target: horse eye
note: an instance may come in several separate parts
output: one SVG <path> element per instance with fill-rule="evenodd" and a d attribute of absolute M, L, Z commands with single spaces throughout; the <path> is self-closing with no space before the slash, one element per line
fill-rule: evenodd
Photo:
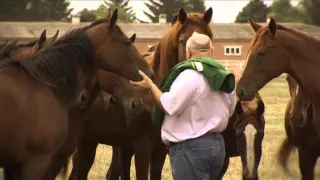
<path fill-rule="evenodd" d="M 265 53 L 261 51 L 259 51 L 258 54 L 258 56 L 265 56 Z"/>
<path fill-rule="evenodd" d="M 182 39 L 179 40 L 181 44 L 184 44 L 184 40 Z"/>

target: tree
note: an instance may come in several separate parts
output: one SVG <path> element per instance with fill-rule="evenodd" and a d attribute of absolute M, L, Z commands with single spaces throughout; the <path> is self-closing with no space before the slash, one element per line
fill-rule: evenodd
<path fill-rule="evenodd" d="M 274 17 L 277 22 L 293 22 L 300 21 L 301 19 L 301 14 L 298 9 L 297 9 L 290 4 L 290 0 L 275 0 L 271 5 L 269 8 L 270 14 L 273 18 Z"/>
<path fill-rule="evenodd" d="M 268 8 L 263 2 L 263 0 L 251 0 L 242 10 L 237 16 L 235 22 L 238 23 L 246 23 L 248 22 L 247 19 L 249 16 L 253 21 L 260 22 L 266 22 L 267 17 L 268 13 Z"/>
<path fill-rule="evenodd" d="M 94 10 L 89 10 L 86 8 L 84 9 L 80 12 L 80 18 L 81 22 L 91 22 L 96 20 L 97 19 L 96 16 L 96 11 Z"/>
<path fill-rule="evenodd" d="M 187 12 L 192 12 L 203 13 L 205 10 L 206 9 L 204 0 L 187 0 L 186 3 L 187 6 L 186 9 Z"/>
<path fill-rule="evenodd" d="M 178 12 L 180 8 L 185 8 L 188 12 L 186 1 L 180 0 L 158 0 L 159 2 L 159 3 L 154 0 L 149 0 L 147 4 L 146 2 L 145 4 L 151 13 L 144 11 L 144 14 L 153 22 L 159 22 L 159 15 L 162 14 L 166 14 L 167 16 L 167 22 L 171 22 L 173 18 L 173 16 L 172 15 Z"/>
<path fill-rule="evenodd" d="M 3 0 L 1 1 L 0 2 L 0 21 L 19 21 L 20 19 L 24 19 L 21 17 L 25 17 L 26 11 L 27 3 L 26 1 L 16 0 L 7 1 L 9 0 Z"/>
<path fill-rule="evenodd" d="M 318 0 L 302 0 L 301 2 L 300 0 L 299 6 L 301 10 L 303 17 L 303 21 L 308 24 L 319 25 L 320 25 L 320 18 L 319 20 L 320 14 L 320 2 L 319 4 Z"/>
<path fill-rule="evenodd" d="M 0 1 L 0 20 L 5 21 L 55 21 L 66 20 L 70 14 L 73 9 L 68 9 L 70 3 L 65 0 L 54 0 L 56 1 L 48 0 L 10 0 L 10 1 L 6 0 L 4 1 Z"/>
<path fill-rule="evenodd" d="M 98 9 L 96 11 L 96 15 L 98 19 L 101 18 L 105 17 L 106 11 L 109 10 L 114 11 L 117 7 L 118 11 L 118 21 L 129 22 L 134 22 L 136 19 L 136 15 L 133 10 L 131 6 L 130 8 L 128 4 L 129 2 L 129 0 L 109 0 L 104 2 L 106 3 L 101 5 L 100 5 Z"/>

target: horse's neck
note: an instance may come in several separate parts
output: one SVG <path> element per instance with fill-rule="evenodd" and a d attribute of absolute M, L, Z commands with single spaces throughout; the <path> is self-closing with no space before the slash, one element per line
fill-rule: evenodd
<path fill-rule="evenodd" d="M 290 54 L 292 59 L 290 63 L 290 67 L 287 73 L 292 76 L 303 90 L 312 96 L 317 95 L 320 90 L 320 78 L 318 78 L 320 74 L 319 67 L 320 69 L 320 41 L 316 39 L 312 39 L 308 37 L 304 37 L 307 39 L 303 39 L 303 37 L 299 37 L 301 38 L 297 38 L 297 42 L 293 42 L 286 44 L 287 49 Z"/>

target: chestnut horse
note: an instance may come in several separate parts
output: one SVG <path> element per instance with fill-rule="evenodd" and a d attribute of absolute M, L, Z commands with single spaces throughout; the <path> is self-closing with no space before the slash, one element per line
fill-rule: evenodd
<path fill-rule="evenodd" d="M 99 70 L 84 87 L 86 92 L 82 92 L 78 97 L 78 101 L 75 106 L 71 107 L 68 114 L 68 135 L 67 139 L 62 147 L 58 151 L 55 155 L 52 165 L 53 171 L 51 175 L 47 175 L 53 179 L 57 176 L 61 169 L 63 170 L 62 176 L 66 176 L 66 172 L 68 171 L 68 157 L 72 155 L 77 147 L 79 137 L 81 136 L 83 130 L 86 117 L 92 115 L 92 112 L 99 112 L 99 110 L 104 110 L 105 105 L 106 103 L 105 96 L 101 96 L 100 90 L 102 89 L 106 92 L 111 94 L 113 98 L 109 99 L 119 102 L 121 101 L 124 109 L 129 116 L 141 113 L 143 109 L 143 104 L 141 99 L 139 95 L 133 91 L 133 87 L 128 80 L 113 73 L 101 70 Z M 99 109 L 90 109 L 93 102 L 89 101 L 92 99 L 95 100 L 97 96 L 98 106 L 94 107 Z M 134 43 L 136 35 L 134 34 L 130 39 L 132 43 Z M 138 54 L 138 50 L 133 46 L 134 52 Z M 143 63 L 147 64 L 144 59 L 140 59 Z M 88 109 L 91 113 L 87 114 Z M 98 96 L 100 92 L 100 96 Z"/>
<path fill-rule="evenodd" d="M 83 89 L 86 79 L 98 67 L 137 81 L 141 80 L 138 69 L 145 71 L 149 76 L 153 73 L 146 65 L 139 62 L 141 56 L 133 53 L 131 41 L 124 34 L 116 24 L 117 16 L 117 9 L 110 19 L 102 19 L 94 22 L 88 26 L 71 31 L 58 40 L 42 50 L 38 52 L 32 57 L 27 57 L 20 61 L 5 61 L 1 64 L 0 77 L 1 86 L 0 87 L 0 125 L 0 164 L 15 174 L 15 179 L 33 180 L 42 179 L 47 171 L 54 154 L 64 142 L 67 136 L 67 118 L 69 106 L 73 104 L 77 95 Z"/>
<path fill-rule="evenodd" d="M 140 95 L 144 98 L 144 105 L 151 103 L 148 108 L 144 107 L 144 111 L 140 116 L 132 118 L 123 133 L 118 135 L 125 138 L 120 139 L 117 144 L 110 143 L 110 141 L 115 141 L 115 137 L 111 136 L 107 137 L 109 130 L 104 129 L 105 133 L 95 134 L 100 131 L 93 128 L 107 127 L 112 127 L 114 122 L 105 121 L 101 122 L 92 120 L 89 122 L 98 123 L 91 126 L 92 129 L 86 130 L 84 137 L 84 144 L 78 147 L 77 153 L 80 153 L 83 147 L 82 154 L 74 157 L 83 158 L 74 160 L 83 166 L 88 169 L 73 169 L 73 171 L 84 172 L 86 176 L 93 162 L 94 154 L 97 143 L 113 145 L 119 145 L 121 147 L 128 148 L 122 152 L 124 152 L 122 163 L 126 164 L 122 170 L 123 178 L 130 179 L 130 170 L 132 151 L 134 151 L 135 157 L 136 173 L 137 179 L 148 179 L 149 165 L 151 161 L 150 175 L 152 179 L 161 179 L 162 166 L 165 160 L 166 152 L 166 148 L 162 142 L 160 135 L 160 127 L 156 126 L 151 123 L 151 108 L 154 104 L 153 100 L 150 94 L 144 94 Z M 176 64 L 186 59 L 185 46 L 187 39 L 191 36 L 194 31 L 205 34 L 212 38 L 212 32 L 209 23 L 211 22 L 212 10 L 210 7 L 204 14 L 194 13 L 187 14 L 183 9 L 180 10 L 178 15 L 177 22 L 170 28 L 168 32 L 159 42 L 154 53 L 154 58 L 150 64 L 152 66 L 155 73 L 155 81 L 158 86 L 165 74 Z M 122 122 L 126 122 L 126 118 L 123 114 L 121 118 L 118 112 L 124 112 L 122 109 L 116 110 L 113 107 L 113 111 L 109 110 L 105 117 L 114 117 L 119 122 L 122 118 Z M 130 134 L 124 132 L 135 132 Z M 118 174 L 113 177 L 119 177 L 119 174 Z M 101 137 L 103 139 L 98 139 L 97 137 Z M 87 137 L 94 137 L 91 139 Z M 87 163 L 83 162 L 87 160 Z"/>
<path fill-rule="evenodd" d="M 296 81 L 288 74 L 287 80 L 289 87 L 291 97 L 288 103 L 286 108 L 285 119 L 285 128 L 287 136 L 280 147 L 278 154 L 278 161 L 279 163 L 286 173 L 289 173 L 287 166 L 289 156 L 296 147 L 298 149 L 299 165 L 301 174 L 303 180 L 315 180 L 315 171 L 314 171 L 317 160 L 320 155 L 320 142 L 313 127 L 312 122 L 313 108 L 309 96 L 298 86 Z M 300 125 L 298 126 L 292 122 L 296 122 Z"/>
<path fill-rule="evenodd" d="M 297 30 L 291 29 L 276 23 L 272 17 L 267 27 L 263 27 L 249 19 L 249 22 L 255 33 L 254 37 L 250 44 L 248 59 L 241 78 L 240 79 L 237 88 L 237 95 L 240 100 L 251 100 L 255 92 L 259 90 L 266 84 L 274 78 L 278 77 L 283 73 L 287 73 L 294 78 L 305 93 L 309 95 L 313 108 L 313 125 L 319 139 L 320 137 L 320 80 L 317 67 L 320 67 L 320 61 L 318 60 L 320 56 L 320 40 Z"/>

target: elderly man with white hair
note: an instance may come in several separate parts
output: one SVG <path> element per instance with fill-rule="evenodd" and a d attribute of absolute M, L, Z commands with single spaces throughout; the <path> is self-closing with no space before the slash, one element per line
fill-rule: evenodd
<path fill-rule="evenodd" d="M 233 74 L 225 70 L 223 66 L 211 58 L 213 50 L 211 40 L 208 36 L 201 34 L 195 32 L 188 40 L 186 46 L 186 52 L 187 60 L 180 63 L 171 69 L 163 80 L 160 89 L 142 72 L 140 71 L 143 80 L 139 82 L 131 82 L 135 85 L 150 89 L 158 105 L 154 107 L 152 119 L 154 123 L 162 125 L 161 132 L 161 136 L 164 143 L 168 146 L 173 178 L 176 180 L 211 180 L 218 179 L 224 161 L 225 153 L 224 139 L 220 133 L 226 129 L 229 117 L 231 117 L 234 111 L 236 103 L 236 97 L 234 92 L 235 84 L 235 78 Z"/>

